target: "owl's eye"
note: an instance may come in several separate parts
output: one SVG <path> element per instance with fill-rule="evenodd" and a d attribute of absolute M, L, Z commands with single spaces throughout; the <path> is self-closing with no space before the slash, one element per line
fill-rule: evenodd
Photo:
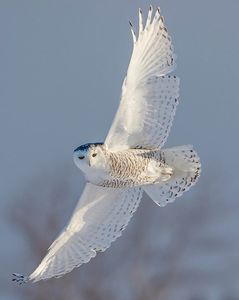
<path fill-rule="evenodd" d="M 93 152 L 92 157 L 96 157 L 96 155 L 98 154 L 94 153 Z"/>
<path fill-rule="evenodd" d="M 82 160 L 82 158 L 83 160 L 85 156 L 79 156 L 78 158 Z"/>

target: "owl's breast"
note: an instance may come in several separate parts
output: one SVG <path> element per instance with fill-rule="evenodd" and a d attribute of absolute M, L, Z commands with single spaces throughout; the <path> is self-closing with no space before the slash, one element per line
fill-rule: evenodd
<path fill-rule="evenodd" d="M 172 174 L 172 169 L 161 159 L 160 150 L 152 150 L 130 149 L 117 152 L 104 152 L 104 156 L 102 161 L 100 160 L 95 165 L 91 165 L 89 172 L 88 171 L 85 178 L 92 183 L 100 186 L 118 188 L 138 186 L 156 183 L 168 180 Z"/>
<path fill-rule="evenodd" d="M 111 187 L 126 187 L 139 186 L 145 184 L 149 184 L 155 182 L 159 178 L 161 162 L 157 158 L 156 151 L 147 150 L 132 149 L 114 153 L 109 153 L 107 158 L 108 170 L 108 174 L 101 182 L 97 183 L 102 186 Z"/>

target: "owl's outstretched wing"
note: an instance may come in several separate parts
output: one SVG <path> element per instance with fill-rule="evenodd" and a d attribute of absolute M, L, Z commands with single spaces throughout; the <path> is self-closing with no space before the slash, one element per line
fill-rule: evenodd
<path fill-rule="evenodd" d="M 134 43 L 132 56 L 122 88 L 122 95 L 119 107 L 112 125 L 106 139 L 105 143 L 111 151 L 115 150 L 140 147 L 150 149 L 163 146 L 169 133 L 178 102 L 179 94 L 179 79 L 174 76 L 167 76 L 175 67 L 175 57 L 172 44 L 171 39 L 164 24 L 164 20 L 158 8 L 153 18 L 152 16 L 152 7 L 150 7 L 145 27 L 143 26 L 142 10 L 139 11 L 139 33 L 137 39 L 132 29 Z"/>
<path fill-rule="evenodd" d="M 128 223 L 132 215 L 136 210 L 140 202 L 142 196 L 142 192 L 141 188 L 119 189 L 99 187 L 88 183 L 85 188 L 68 225 L 65 229 L 50 247 L 48 253 L 34 272 L 30 276 L 26 277 L 16 274 L 14 280 L 20 283 L 30 281 L 34 282 L 54 277 L 59 277 L 69 272 L 74 268 L 88 262 L 91 258 L 96 256 L 97 252 L 106 250 L 116 238 L 120 236 L 122 231 Z"/>

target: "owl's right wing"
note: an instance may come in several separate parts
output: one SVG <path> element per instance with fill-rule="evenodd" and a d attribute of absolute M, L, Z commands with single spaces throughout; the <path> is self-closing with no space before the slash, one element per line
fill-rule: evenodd
<path fill-rule="evenodd" d="M 155 15 L 152 19 L 152 7 L 150 7 L 145 27 L 143 24 L 142 11 L 139 11 L 139 33 L 137 39 L 132 29 L 134 43 L 133 52 L 125 79 L 122 88 L 122 94 L 120 104 L 114 120 L 106 139 L 105 143 L 110 151 L 132 148 L 143 148 L 148 149 L 162 147 L 167 139 L 175 113 L 178 102 L 179 94 L 179 79 L 174 76 L 167 76 L 175 67 L 175 56 L 171 39 L 164 24 L 164 20 L 158 8 Z"/>
<path fill-rule="evenodd" d="M 27 278 L 15 273 L 15 280 L 19 282 L 36 281 L 47 279 L 53 277 L 59 277 L 69 272 L 74 268 L 88 262 L 91 258 L 96 256 L 97 252 L 106 250 L 116 238 L 120 236 L 122 231 L 128 223 L 132 215 L 136 210 L 140 202 L 142 195 L 142 188 L 130 188 L 118 189 L 101 187 L 87 183 L 85 188 L 68 225 L 65 229 L 53 243 L 50 247 L 48 253 L 34 272 Z"/>

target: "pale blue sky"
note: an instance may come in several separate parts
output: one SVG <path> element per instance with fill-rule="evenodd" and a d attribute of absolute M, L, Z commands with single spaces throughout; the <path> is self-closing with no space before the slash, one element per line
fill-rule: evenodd
<path fill-rule="evenodd" d="M 0 101 L 1 170 L 0 177 L 2 184 L 1 192 L 4 198 L 13 190 L 19 187 L 35 173 L 58 164 L 60 160 L 72 162 L 72 149 L 79 144 L 89 141 L 98 141 L 104 139 L 118 104 L 122 80 L 126 72 L 132 45 L 128 21 L 137 22 L 137 9 L 140 5 L 146 11 L 149 1 L 94 1 L 1 1 L 0 20 L 1 35 L 0 78 L 1 82 Z M 237 97 L 238 65 L 237 57 L 239 48 L 237 10 L 239 6 L 238 1 L 159 1 L 173 40 L 178 58 L 178 67 L 175 73 L 181 77 L 181 101 L 167 145 L 193 143 L 198 150 L 203 160 L 220 158 L 222 163 L 226 161 L 226 157 L 236 157 L 237 153 L 238 103 Z M 226 163 L 232 167 L 232 159 Z"/>
<path fill-rule="evenodd" d="M 217 165 L 225 179 L 225 193 L 229 198 L 237 197 L 238 173 L 238 82 L 238 63 L 239 43 L 238 36 L 239 22 L 238 18 L 239 2 L 235 0 L 208 0 L 194 1 L 190 0 L 132 1 L 96 1 L 56 0 L 52 1 L 10 0 L 0 0 L 0 135 L 1 139 L 0 156 L 0 206 L 3 213 L 7 203 L 26 187 L 32 176 L 43 173 L 52 172 L 65 164 L 80 181 L 82 177 L 72 162 L 72 150 L 80 144 L 87 142 L 103 141 L 118 105 L 122 81 L 126 71 L 132 48 L 132 43 L 128 20 L 137 25 L 137 11 L 140 6 L 145 13 L 150 3 L 156 6 L 160 4 L 169 31 L 172 37 L 178 59 L 175 73 L 181 78 L 181 98 L 174 124 L 166 146 L 194 144 L 202 159 L 203 173 L 207 171 L 213 164 Z M 8 245 L 15 245 L 18 241 L 2 215 L 2 233 L 7 243 L 3 248 L 2 258 L 8 250 Z"/>

